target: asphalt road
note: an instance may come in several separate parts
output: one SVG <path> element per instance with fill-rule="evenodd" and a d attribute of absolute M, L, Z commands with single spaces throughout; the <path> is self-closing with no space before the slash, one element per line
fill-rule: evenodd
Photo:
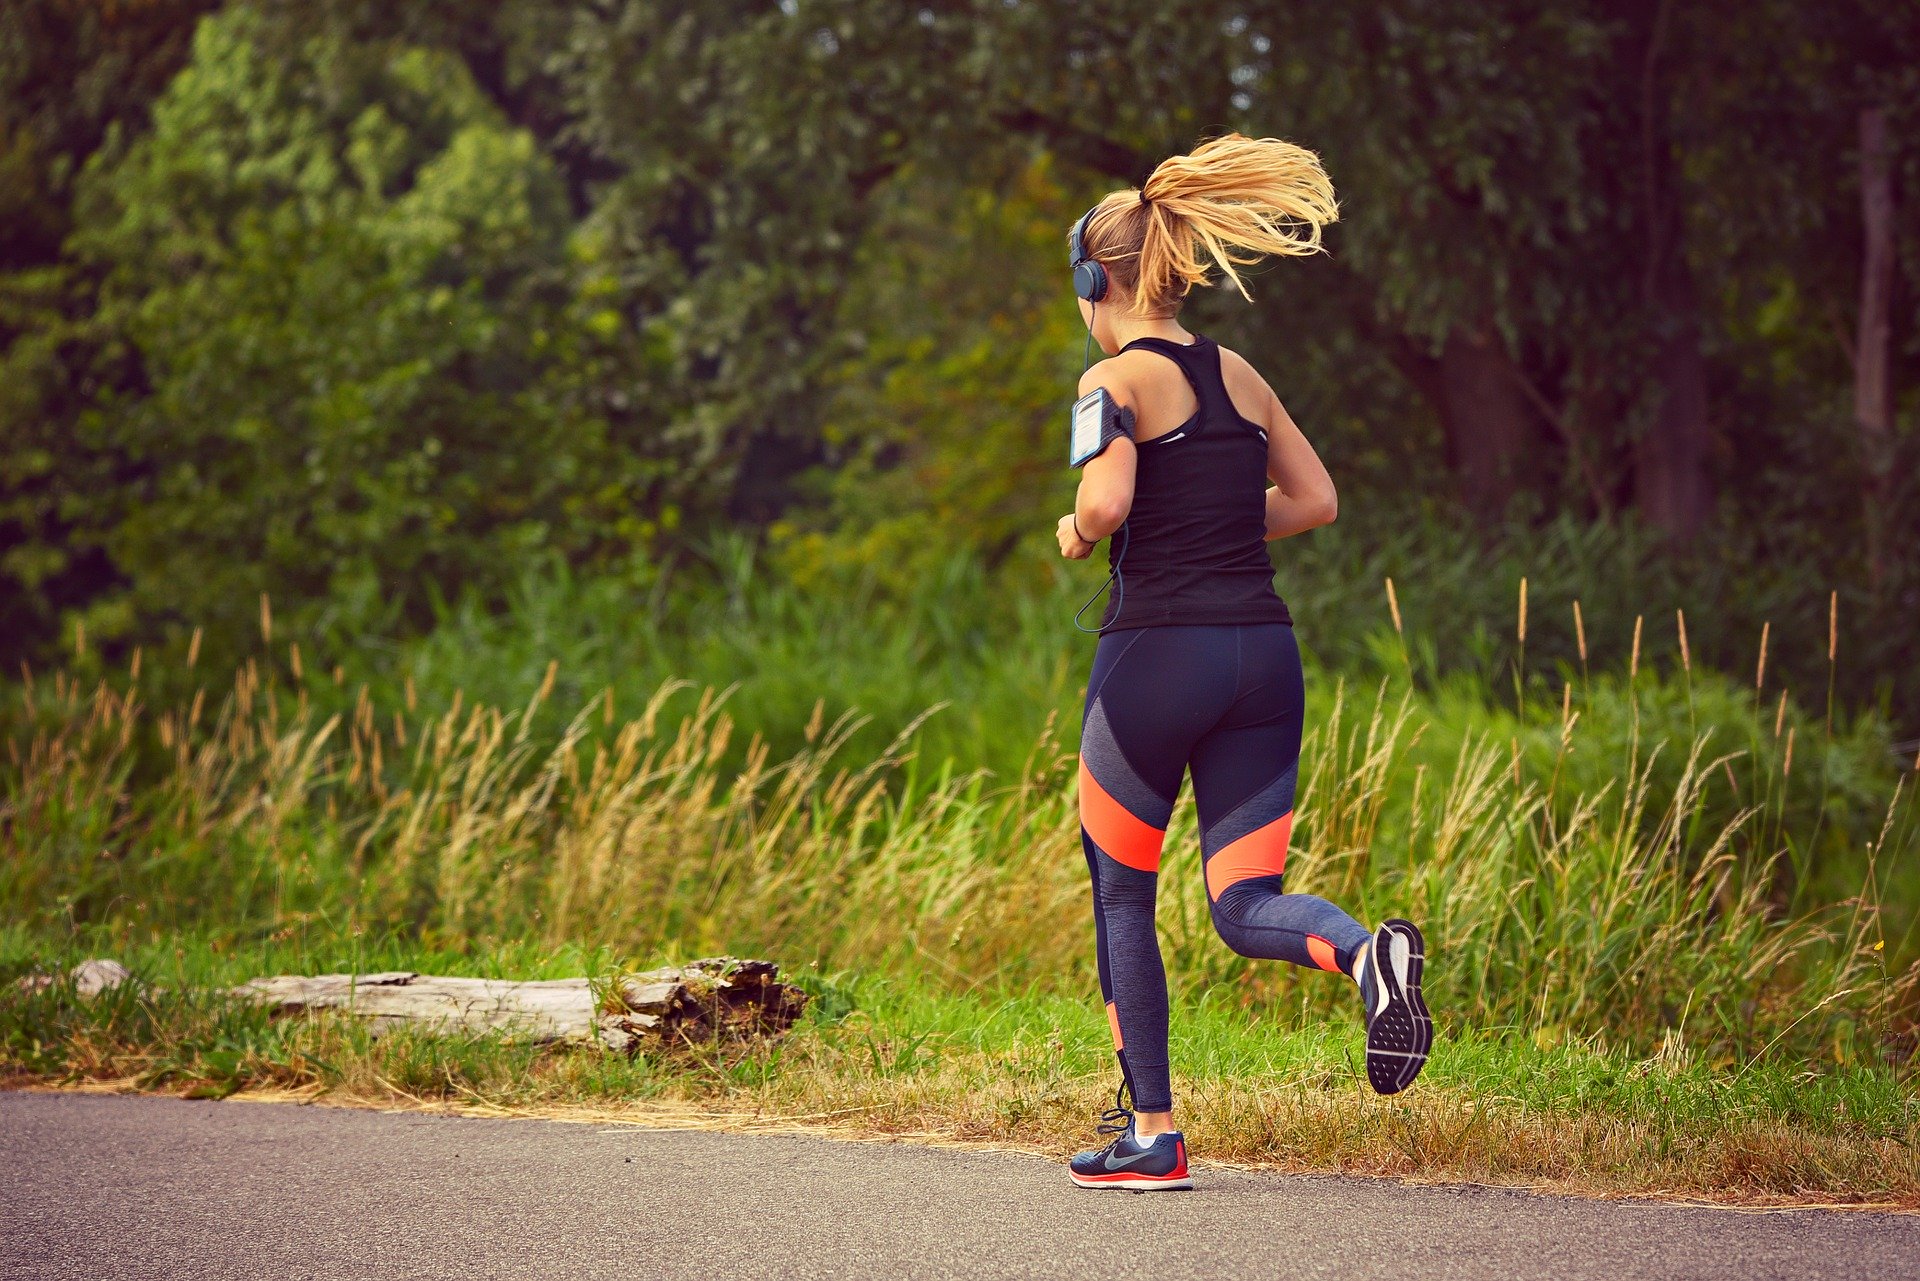
<path fill-rule="evenodd" d="M 355 1111 L 322 1107 L 0 1091 L 0 1278 L 196 1278 L 873 1277 L 1282 1278 L 1621 1278 L 1920 1277 L 1920 1217 L 1809 1211 L 1765 1214 L 1549 1197 L 1474 1188 L 1419 1188 L 1366 1180 L 1276 1176 L 1196 1167 L 1194 1191 L 1144 1194 L 1073 1188 L 1057 1163 L 1019 1155 L 827 1140 Z"/>

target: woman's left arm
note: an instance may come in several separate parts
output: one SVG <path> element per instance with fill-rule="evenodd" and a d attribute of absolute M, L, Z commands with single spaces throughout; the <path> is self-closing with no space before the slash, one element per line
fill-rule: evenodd
<path fill-rule="evenodd" d="M 1269 429 L 1268 478 L 1277 483 L 1266 491 L 1266 541 L 1270 541 L 1329 524 L 1337 517 L 1338 503 L 1334 484 L 1324 464 L 1269 385 L 1261 380 L 1268 401 L 1263 417 Z"/>
<path fill-rule="evenodd" d="M 1116 531 L 1128 516 L 1134 496 L 1137 460 L 1135 443 L 1123 435 L 1083 466 L 1073 514 L 1061 518 L 1056 527 L 1063 557 L 1081 559 L 1090 555 L 1098 541 Z M 1135 408 L 1130 387 L 1118 373 L 1108 368 L 1115 362 L 1108 360 L 1086 371 L 1080 380 L 1079 393 L 1082 397 L 1098 387 L 1104 387 L 1120 407 Z"/>

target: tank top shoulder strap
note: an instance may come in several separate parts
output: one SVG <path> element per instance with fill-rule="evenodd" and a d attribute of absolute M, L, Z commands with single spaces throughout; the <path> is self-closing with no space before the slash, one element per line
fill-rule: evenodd
<path fill-rule="evenodd" d="M 1224 385 L 1218 344 L 1203 335 L 1196 334 L 1194 343 L 1186 344 L 1151 336 L 1134 339 L 1120 348 L 1121 352 L 1141 347 L 1165 355 L 1179 366 L 1194 389 L 1204 421 L 1223 414 L 1231 418 L 1236 412 Z"/>

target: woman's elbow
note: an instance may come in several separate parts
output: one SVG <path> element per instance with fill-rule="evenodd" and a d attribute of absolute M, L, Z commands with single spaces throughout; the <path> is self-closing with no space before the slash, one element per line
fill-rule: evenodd
<path fill-rule="evenodd" d="M 1126 498 L 1108 497 L 1094 500 L 1090 505 L 1092 510 L 1087 513 L 1091 519 L 1102 527 L 1117 529 L 1127 518 L 1130 513 L 1131 501 Z"/>
<path fill-rule="evenodd" d="M 1323 526 L 1333 523 L 1337 517 L 1338 511 L 1338 503 L 1337 494 L 1330 488 L 1324 495 L 1316 508 L 1316 526 Z"/>

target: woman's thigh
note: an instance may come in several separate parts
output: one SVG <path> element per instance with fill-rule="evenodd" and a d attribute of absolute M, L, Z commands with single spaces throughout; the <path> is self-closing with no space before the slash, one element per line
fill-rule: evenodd
<path fill-rule="evenodd" d="M 1283 624 L 1249 625 L 1240 639 L 1241 682 L 1233 703 L 1193 744 L 1190 763 L 1210 899 L 1215 899 L 1232 882 L 1257 876 L 1278 876 L 1283 869 L 1294 804 L 1304 717 L 1304 686 L 1298 650 L 1290 626 Z"/>

